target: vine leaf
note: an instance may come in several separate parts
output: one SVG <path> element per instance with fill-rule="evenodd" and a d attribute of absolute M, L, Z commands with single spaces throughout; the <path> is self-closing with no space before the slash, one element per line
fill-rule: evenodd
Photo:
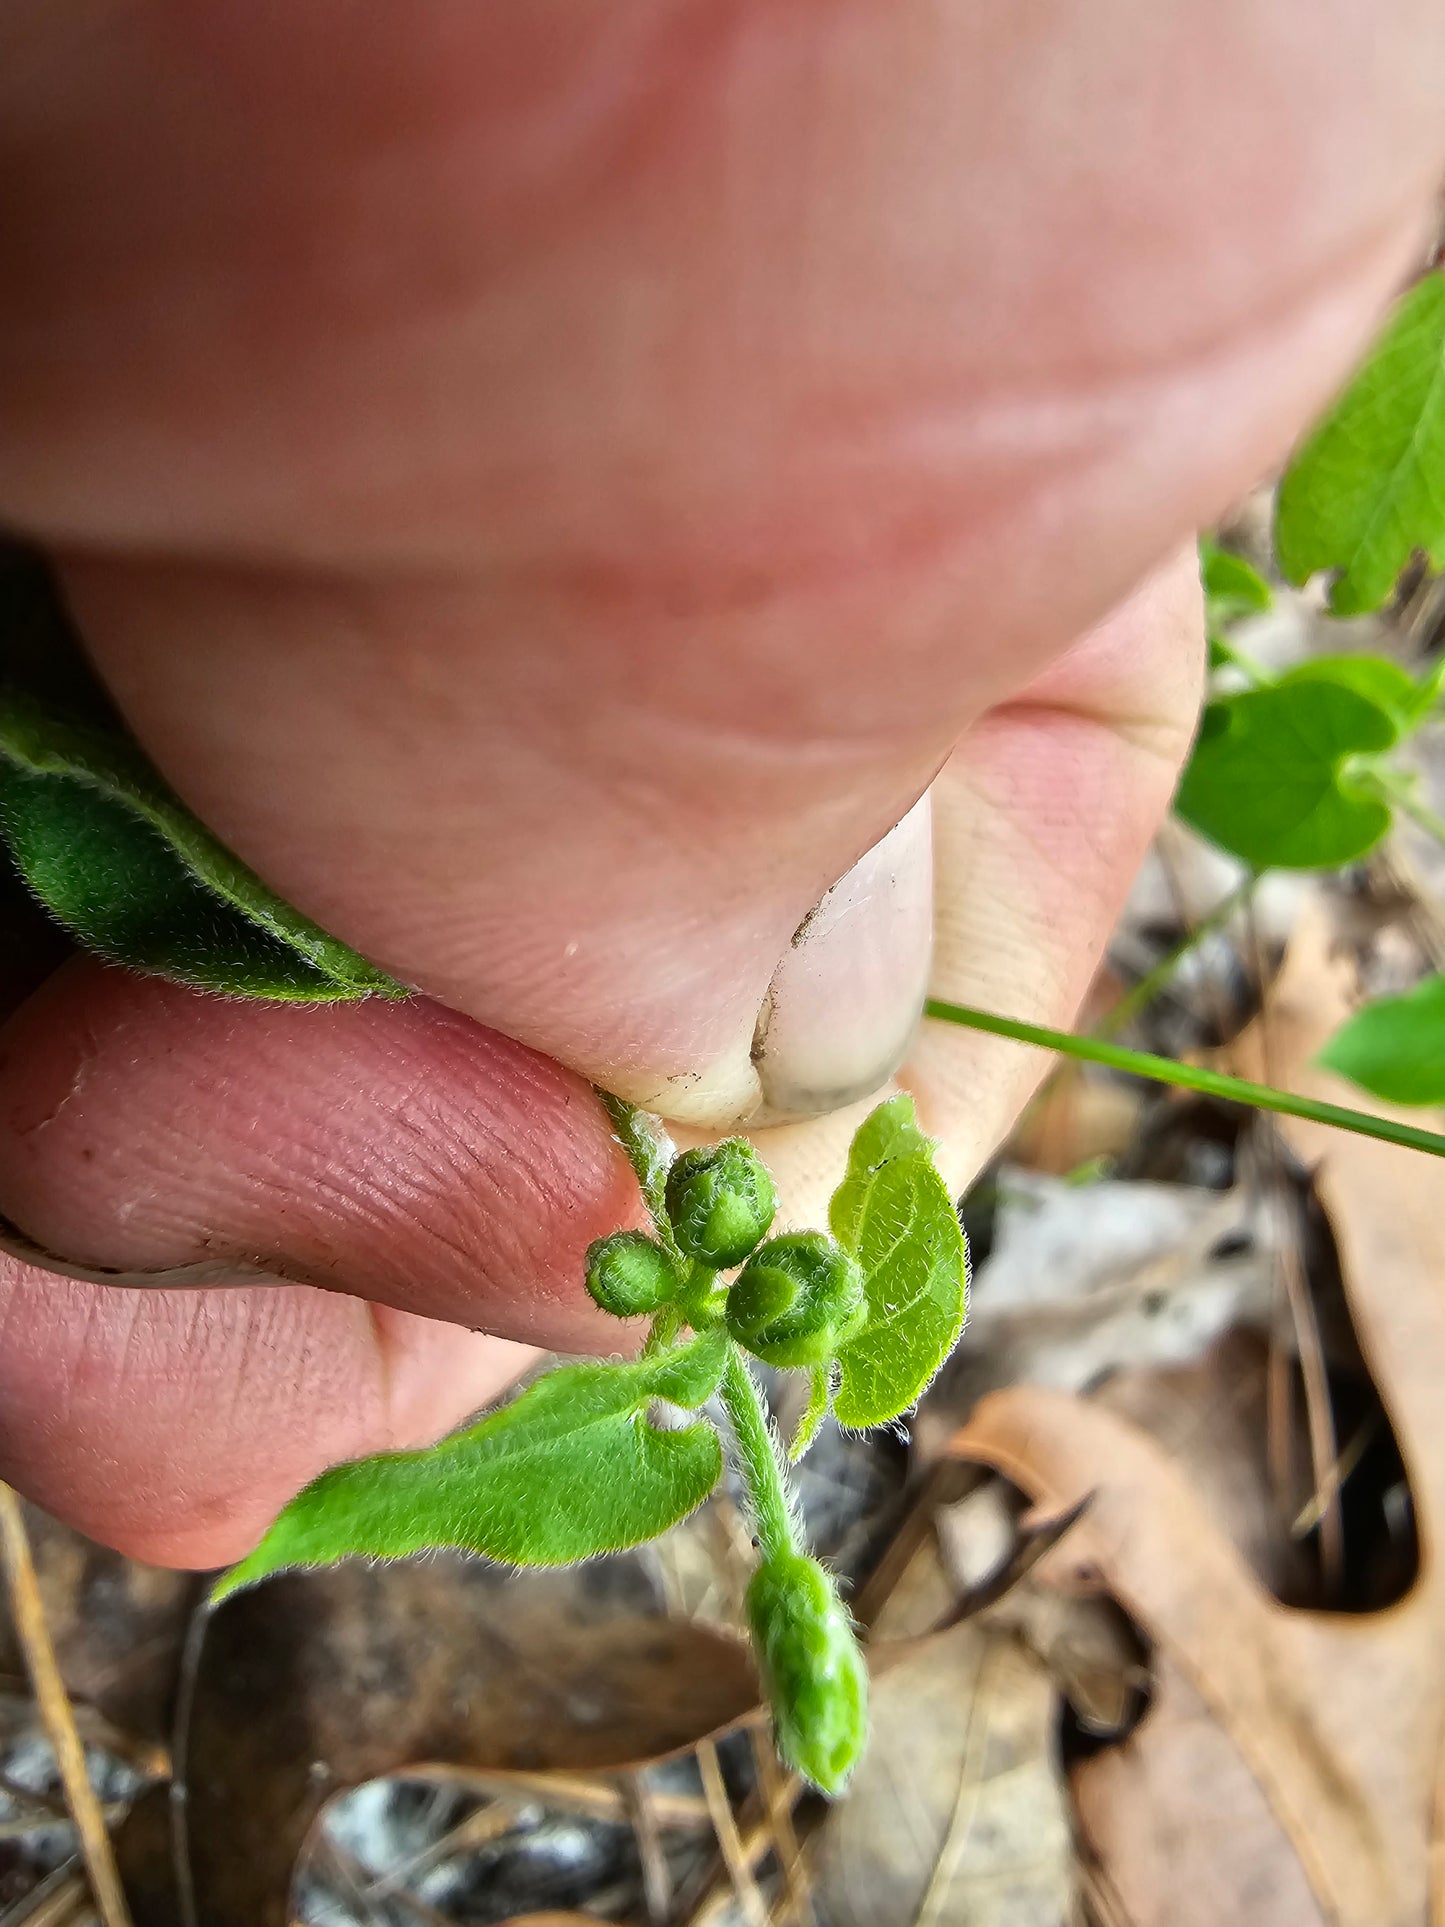
<path fill-rule="evenodd" d="M 118 732 L 68 716 L 15 689 L 0 689 L 0 829 L 21 875 L 41 903 L 84 945 L 113 961 L 197 987 L 242 996 L 293 1001 L 339 1001 L 369 995 L 406 996 L 406 989 L 278 898 L 186 809 L 136 746 Z"/>
<path fill-rule="evenodd" d="M 1300 665 L 1284 679 L 1292 685 L 1307 681 L 1328 681 L 1351 689 L 1390 715 L 1401 735 L 1409 733 L 1424 717 L 1436 696 L 1428 681 L 1418 682 L 1399 664 L 1385 657 L 1367 653 L 1319 656 Z"/>
<path fill-rule="evenodd" d="M 357 1554 L 392 1559 L 426 1548 L 452 1546 L 520 1566 L 554 1566 L 628 1548 L 656 1537 L 694 1510 L 718 1482 L 723 1464 L 718 1434 L 706 1421 L 666 1432 L 647 1422 L 647 1406 L 657 1398 L 695 1409 L 717 1389 L 731 1344 L 719 1328 L 669 1352 L 631 1362 L 579 1364 L 551 1371 L 504 1408 L 428 1449 L 375 1456 L 328 1470 L 283 1510 L 255 1551 L 217 1582 L 217 1599 L 283 1568 L 326 1565 Z"/>
<path fill-rule="evenodd" d="M 1348 616 L 1380 608 L 1415 551 L 1423 551 L 1435 568 L 1445 565 L 1445 271 L 1425 276 L 1399 303 L 1360 371 L 1294 457 L 1279 489 L 1276 514 L 1276 546 L 1283 573 L 1298 584 L 1320 569 L 1336 571 L 1329 599 L 1334 613 Z"/>
<path fill-rule="evenodd" d="M 1445 1105 L 1445 975 L 1432 975 L 1403 995 L 1382 998 L 1366 1005 L 1337 1030 L 1318 1055 L 1318 1062 L 1389 1102 L 1411 1105 Z"/>
<path fill-rule="evenodd" d="M 1207 624 L 1211 632 L 1241 618 L 1269 610 L 1273 603 L 1273 591 L 1268 581 L 1244 558 L 1222 547 L 1210 537 L 1203 537 L 1199 544 L 1201 579 L 1205 597 Z"/>
<path fill-rule="evenodd" d="M 1221 698 L 1206 707 L 1195 747 L 1175 798 L 1175 812 L 1205 836 L 1255 869 L 1331 867 L 1351 862 L 1372 848 L 1391 826 L 1391 810 L 1352 769 L 1351 759 L 1380 753 L 1394 745 L 1400 732 L 1396 719 L 1370 697 L 1334 678 L 1294 671 L 1274 683 Z"/>
<path fill-rule="evenodd" d="M 1211 667 L 1220 667 L 1237 659 L 1225 632 L 1240 619 L 1267 611 L 1273 604 L 1273 589 L 1247 560 L 1225 549 L 1207 535 L 1199 541 L 1200 572 L 1205 601 L 1206 624 Z"/>
<path fill-rule="evenodd" d="M 858 1336 L 841 1350 L 834 1412 L 841 1425 L 861 1429 L 888 1422 L 913 1406 L 958 1341 L 967 1311 L 968 1247 L 951 1195 L 933 1160 L 933 1143 L 918 1129 L 912 1099 L 902 1094 L 881 1104 L 860 1126 L 850 1149 L 847 1171 L 830 1204 L 832 1233 L 863 1269 L 870 1317 Z"/>

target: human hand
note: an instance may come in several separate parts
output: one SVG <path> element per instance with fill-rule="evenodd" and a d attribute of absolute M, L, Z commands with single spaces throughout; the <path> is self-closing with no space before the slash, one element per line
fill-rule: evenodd
<path fill-rule="evenodd" d="M 581 1289 L 581 1251 L 637 1210 L 588 1078 L 701 1125 L 824 1109 L 886 1076 L 917 1015 L 932 926 L 939 993 L 1055 1023 L 1072 1015 L 1189 740 L 1202 652 L 1188 532 L 1276 458 L 1343 371 L 1418 245 L 1440 159 L 1445 22 L 1431 0 L 1154 4 L 1089 15 L 1045 0 L 1004 20 L 954 5 L 541 5 L 501 10 L 429 0 L 404 21 L 339 6 L 93 10 L 83 34 L 35 0 L 17 0 L 0 31 L 0 517 L 49 547 L 94 657 L 137 731 L 185 798 L 277 889 L 428 997 L 315 1012 L 234 1005 L 71 963 L 10 1021 L 0 1057 L 0 1211 L 79 1265 L 164 1269 L 208 1254 L 303 1282 L 200 1294 L 96 1288 L 1 1259 L 0 1470 L 91 1533 L 148 1559 L 214 1564 L 243 1551 L 283 1499 L 331 1459 L 436 1435 L 502 1385 L 527 1342 L 609 1345 Z M 1037 1066 L 1010 1044 L 924 1028 L 902 1071 L 960 1186 L 1017 1113 Z M 836 1173 L 853 1111 L 771 1131 L 767 1148 L 800 1215 Z"/>

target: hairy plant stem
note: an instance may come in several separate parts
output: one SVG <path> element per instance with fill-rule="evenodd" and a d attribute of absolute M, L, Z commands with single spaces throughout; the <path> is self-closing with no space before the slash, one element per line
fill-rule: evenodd
<path fill-rule="evenodd" d="M 1437 1156 L 1445 1156 L 1445 1136 L 1422 1128 L 1299 1095 L 1092 1038 L 1027 1023 L 951 1002 L 931 998 L 924 1007 L 926 1016 L 1185 1089 L 1272 1112 L 1304 1118 Z"/>
<path fill-rule="evenodd" d="M 730 1350 L 720 1392 L 735 1441 L 738 1467 L 749 1496 L 758 1543 L 764 1562 L 801 1549 L 787 1492 L 778 1446 L 764 1405 L 762 1392 L 737 1347 Z"/>
<path fill-rule="evenodd" d="M 679 1263 L 683 1261 L 673 1233 L 665 1202 L 665 1181 L 672 1154 L 672 1144 L 642 1110 L 598 1085 L 594 1089 L 605 1110 L 636 1177 L 658 1238 Z"/>
<path fill-rule="evenodd" d="M 683 1319 L 680 1308 L 674 1304 L 667 1304 L 660 1309 L 653 1318 L 643 1350 L 643 1357 L 650 1357 L 670 1348 L 676 1341 L 682 1329 Z"/>

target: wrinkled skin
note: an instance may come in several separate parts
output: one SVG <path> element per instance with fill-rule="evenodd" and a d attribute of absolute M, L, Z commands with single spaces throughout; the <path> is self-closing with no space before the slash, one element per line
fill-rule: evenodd
<path fill-rule="evenodd" d="M 819 1114 L 768 1137 L 791 1213 L 814 1208 L 864 1092 L 888 1074 L 908 1037 L 929 963 L 946 993 L 1055 1023 L 1071 1017 L 1187 745 L 1197 705 L 1202 639 L 1188 535 L 1279 456 L 1342 374 L 1422 247 L 1445 144 L 1445 13 L 1435 0 L 1126 0 L 1101 8 L 882 0 L 623 0 L 609 7 L 426 0 L 408 9 L 9 0 L 0 43 L 0 519 L 48 547 L 100 671 L 177 788 L 278 890 L 427 995 L 411 1004 L 300 1012 L 225 1004 L 73 961 L 22 1006 L 0 1038 L 0 1211 L 81 1264 L 167 1267 L 207 1252 L 260 1261 L 295 1283 L 189 1295 L 97 1289 L 0 1259 L 0 1472 L 95 1535 L 147 1559 L 210 1564 L 241 1553 L 291 1491 L 336 1457 L 437 1435 L 508 1380 L 527 1341 L 606 1349 L 614 1340 L 580 1279 L 586 1242 L 639 1214 L 588 1078 L 707 1126 Z M 1011 1045 L 925 1029 L 902 1070 L 960 1183 L 1014 1117 L 1040 1067 Z"/>

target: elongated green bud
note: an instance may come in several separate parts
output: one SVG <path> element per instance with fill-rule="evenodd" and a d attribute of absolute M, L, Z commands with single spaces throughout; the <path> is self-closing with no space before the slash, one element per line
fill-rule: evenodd
<path fill-rule="evenodd" d="M 730 1290 L 726 1316 L 731 1334 L 758 1358 L 779 1367 L 810 1367 L 827 1364 L 861 1327 L 866 1315 L 864 1284 L 858 1264 L 833 1240 L 820 1232 L 799 1232 L 773 1237 L 755 1251 Z"/>
<path fill-rule="evenodd" d="M 673 1163 L 666 1183 L 666 1204 L 677 1241 L 684 1253 L 710 1269 L 723 1270 L 742 1263 L 768 1231 L 778 1206 L 772 1178 L 754 1148 L 744 1139 L 728 1139 L 714 1147 L 702 1147 L 682 1153 Z"/>
<path fill-rule="evenodd" d="M 839 1795 L 864 1749 L 867 1729 L 868 1672 L 848 1615 L 831 1579 L 817 1561 L 800 1553 L 783 1553 L 761 1565 L 748 1588 L 746 1607 L 764 1680 L 772 1705 L 776 1746 L 784 1761 L 828 1795 Z"/>
<path fill-rule="evenodd" d="M 585 1277 L 588 1291 L 598 1305 L 615 1317 L 628 1318 L 652 1313 L 674 1297 L 681 1282 L 674 1261 L 660 1243 L 639 1231 L 620 1231 L 593 1242 L 588 1248 Z"/>

